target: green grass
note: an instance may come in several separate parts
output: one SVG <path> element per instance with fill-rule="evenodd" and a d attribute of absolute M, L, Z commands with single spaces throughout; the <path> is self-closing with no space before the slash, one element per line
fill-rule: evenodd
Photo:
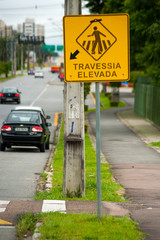
<path fill-rule="evenodd" d="M 113 108 L 114 107 L 110 105 L 110 101 L 109 98 L 104 95 L 104 93 L 100 93 L 100 102 L 102 103 L 104 107 L 101 107 L 101 110 L 104 110 L 109 108 Z M 118 106 L 115 107 L 124 107 L 127 105 L 121 101 L 120 100 Z"/>
<path fill-rule="evenodd" d="M 160 142 L 153 142 L 149 144 L 148 145 L 148 146 L 153 147 L 160 147 Z"/>
<path fill-rule="evenodd" d="M 62 124 L 59 141 L 56 148 L 56 151 L 53 157 L 53 170 L 54 168 L 53 177 L 53 187 L 50 192 L 37 192 L 36 196 L 35 197 L 36 200 L 51 199 L 70 199 L 68 198 L 63 198 L 63 124 Z M 85 197 L 83 198 L 71 198 L 74 199 L 96 201 L 97 199 L 97 180 L 96 175 L 97 177 L 96 168 L 96 153 L 93 147 L 89 137 L 87 133 L 85 135 L 85 174 L 86 182 Z M 107 163 L 101 163 L 101 181 L 102 197 L 102 201 L 121 201 L 119 202 L 126 201 L 116 192 L 122 189 L 122 187 L 114 181 L 113 180 L 112 175 L 109 164 Z"/>
<path fill-rule="evenodd" d="M 15 76 L 8 76 L 8 78 L 4 77 L 0 77 L 0 82 L 1 82 L 15 78 L 18 76 L 23 76 L 23 74 L 18 74 Z"/>
<path fill-rule="evenodd" d="M 114 107 L 110 105 L 110 102 L 109 97 L 105 96 L 104 93 L 100 93 L 100 100 L 102 106 L 103 105 L 103 107 L 101 106 L 101 108 L 99 109 L 103 110 L 111 108 L 112 108 Z M 117 107 L 125 107 L 126 105 L 124 102 L 120 101 L 119 102 L 119 103 Z M 95 111 L 97 110 L 94 108 L 93 109 L 89 109 L 88 112 Z"/>
<path fill-rule="evenodd" d="M 23 239 L 24 234 L 28 233 L 32 233 L 35 227 L 36 220 L 42 223 L 42 224 L 38 229 L 40 233 L 40 239 L 43 240 L 51 239 L 64 240 L 96 240 L 140 240 L 144 239 L 145 235 L 144 233 L 140 232 L 135 222 L 133 222 L 128 216 L 124 217 L 118 218 L 107 215 L 102 217 L 100 221 L 95 215 L 83 214 L 64 214 L 56 212 L 54 213 L 49 213 L 39 214 L 33 215 L 29 214 L 22 218 L 20 220 L 16 228 L 18 231 L 18 240 Z"/>
<path fill-rule="evenodd" d="M 37 221 L 43 224 L 38 228 L 40 233 L 40 240 L 54 239 L 61 240 L 106 240 L 141 240 L 145 239 L 145 234 L 141 232 L 136 223 L 131 220 L 129 216 L 121 217 L 115 217 L 107 215 L 103 216 L 99 220 L 96 215 L 82 214 L 64 214 L 56 212 L 49 213 L 29 214 L 21 217 L 16 227 L 18 236 L 17 240 L 21 240 L 25 234 L 30 235 L 33 233 Z M 49 192 L 38 192 L 36 196 L 36 200 L 45 199 L 67 199 L 62 197 L 63 185 L 63 122 L 60 132 L 60 136 L 53 159 L 53 167 L 54 171 L 53 176 L 53 189 Z M 97 200 L 96 158 L 96 154 L 89 137 L 87 133 L 85 135 L 85 160 L 86 194 L 85 198 L 77 198 L 80 200 Z M 101 173 L 102 195 L 102 201 L 124 201 L 121 196 L 116 193 L 123 188 L 113 180 L 109 164 L 105 163 L 101 163 Z"/>
<path fill-rule="evenodd" d="M 39 219 L 39 216 L 41 215 L 35 215 L 31 213 L 28 213 L 24 215 L 20 215 L 18 218 L 18 222 L 16 226 L 16 228 L 18 240 L 24 239 L 23 236 L 28 233 L 28 235 L 32 235 L 34 233 L 36 224 Z"/>

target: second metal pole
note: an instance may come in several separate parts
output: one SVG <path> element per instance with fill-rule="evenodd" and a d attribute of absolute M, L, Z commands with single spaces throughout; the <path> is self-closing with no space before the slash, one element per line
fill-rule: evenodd
<path fill-rule="evenodd" d="M 102 213 L 101 198 L 101 154 L 100 137 L 100 103 L 99 86 L 99 82 L 97 82 L 96 85 L 96 149 L 97 167 L 97 212 L 98 218 L 101 218 Z"/>

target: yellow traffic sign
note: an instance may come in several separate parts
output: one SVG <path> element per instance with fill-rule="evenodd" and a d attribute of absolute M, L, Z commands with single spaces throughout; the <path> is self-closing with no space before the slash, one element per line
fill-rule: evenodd
<path fill-rule="evenodd" d="M 70 15 L 64 16 L 63 20 L 64 38 L 64 56 L 65 78 L 65 82 L 91 82 L 124 81 L 128 81 L 130 78 L 130 60 L 129 37 L 129 15 L 124 13 L 124 14 L 91 15 Z"/>

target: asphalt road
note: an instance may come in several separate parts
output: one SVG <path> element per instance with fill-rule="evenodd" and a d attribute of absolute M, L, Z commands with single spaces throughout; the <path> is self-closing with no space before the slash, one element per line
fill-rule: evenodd
<path fill-rule="evenodd" d="M 46 164 L 50 154 L 50 150 L 48 150 L 44 153 L 40 153 L 39 149 L 35 148 L 21 147 L 14 147 L 16 148 L 8 149 L 4 152 L 0 152 L 0 200 L 24 200 L 33 199 L 36 189 L 38 179 Z M 21 105 L 39 106 L 43 108 L 46 114 L 51 116 L 51 120 L 47 120 L 52 123 L 52 127 L 50 127 L 51 135 L 50 143 L 54 142 L 53 141 L 53 137 L 56 127 L 54 124 L 55 113 L 63 111 L 63 83 L 61 83 L 58 77 L 58 74 L 52 74 L 48 69 L 44 69 L 45 72 L 44 79 L 38 78 L 34 78 L 34 76 L 29 76 L 27 75 L 13 79 L 0 83 L 0 89 L 4 87 L 15 86 L 22 92 L 21 97 Z M 6 226 L 7 227 L 0 226 L 0 240 L 16 240 L 16 232 L 14 227 Z M 0 104 L 0 127 L 11 109 L 13 109 L 18 105 L 13 103 L 9 104 Z"/>
<path fill-rule="evenodd" d="M 38 178 L 40 174 L 43 170 L 50 154 L 50 150 L 48 150 L 44 153 L 40 153 L 38 148 L 30 147 L 32 148 L 24 147 L 14 147 L 16 148 L 8 149 L 4 152 L 0 152 L 0 200 L 33 199 L 35 192 Z M 22 92 L 21 97 L 21 105 L 32 105 L 39 106 L 43 108 L 46 114 L 51 116 L 51 119 L 47 121 L 53 124 L 50 129 L 52 134 L 51 137 L 51 142 L 53 142 L 53 133 L 55 129 L 54 122 L 55 112 L 63 112 L 63 84 L 61 84 L 57 74 L 52 74 L 49 69 L 45 69 L 45 75 L 44 79 L 38 78 L 34 78 L 34 76 L 29 76 L 27 75 L 10 80 L 0 83 L 0 89 L 5 86 L 6 87 L 11 86 L 15 86 Z M 18 104 L 10 103 L 12 104 L 6 103 L 8 104 L 0 104 L 0 126 L 12 108 L 13 110 Z"/>

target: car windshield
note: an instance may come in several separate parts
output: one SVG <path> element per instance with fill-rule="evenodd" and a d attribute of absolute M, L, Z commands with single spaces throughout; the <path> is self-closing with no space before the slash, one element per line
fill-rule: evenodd
<path fill-rule="evenodd" d="M 5 93 L 15 93 L 16 91 L 16 89 L 14 88 L 6 88 L 2 89 L 2 92 Z"/>
<path fill-rule="evenodd" d="M 22 123 L 26 122 L 24 123 L 38 123 L 40 122 L 39 115 L 37 113 L 25 112 L 14 112 L 10 114 L 7 120 L 7 122 L 19 123 L 23 122 Z"/>

